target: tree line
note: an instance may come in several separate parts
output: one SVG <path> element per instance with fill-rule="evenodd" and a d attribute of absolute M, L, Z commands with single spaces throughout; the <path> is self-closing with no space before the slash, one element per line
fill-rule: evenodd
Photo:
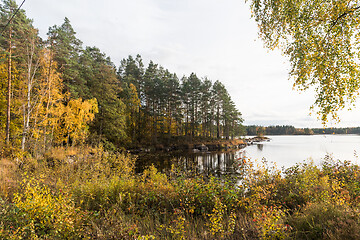
<path fill-rule="evenodd" d="M 241 113 L 237 109 L 224 85 L 218 80 L 213 83 L 207 78 L 200 79 L 195 73 L 191 73 L 190 76 L 183 76 L 180 80 L 176 74 L 170 72 L 154 62 L 150 61 L 146 69 L 139 54 L 134 58 L 131 56 L 122 60 L 117 75 L 123 86 L 122 96 L 126 101 L 127 120 L 128 124 L 127 134 L 131 139 L 132 142 L 139 142 L 143 140 L 150 142 L 156 143 L 157 139 L 168 139 L 174 136 L 187 136 L 191 138 L 199 137 L 212 138 L 224 138 L 228 139 L 240 135 L 243 130 Z"/>
<path fill-rule="evenodd" d="M 4 149 L 15 148 L 40 152 L 57 145 L 73 145 L 85 143 L 103 144 L 111 148 L 149 143 L 154 144 L 165 140 L 170 141 L 176 137 L 186 137 L 190 139 L 199 137 L 216 138 L 228 138 L 240 135 L 243 130 L 241 114 L 236 107 L 224 85 L 219 81 L 213 82 L 206 78 L 200 78 L 194 73 L 179 79 L 176 74 L 151 61 L 146 68 L 140 55 L 123 59 L 118 69 L 110 58 L 95 47 L 84 46 L 77 36 L 67 17 L 60 26 L 55 25 L 49 28 L 46 41 L 41 38 L 24 10 L 20 10 L 6 27 L 9 20 L 18 7 L 14 0 L 2 0 L 0 7 L 0 26 L 3 32 L 0 38 L 1 45 L 0 76 L 2 80 L 0 84 L 0 135 Z"/>
<path fill-rule="evenodd" d="M 350 127 L 348 128 L 316 128 L 312 129 L 315 135 L 316 134 L 360 134 L 360 127 Z"/>
<path fill-rule="evenodd" d="M 294 126 L 288 125 L 280 125 L 264 127 L 264 126 L 253 125 L 245 126 L 246 130 L 246 134 L 250 136 L 265 135 L 305 135 L 328 134 L 360 134 L 360 127 L 337 128 L 295 128 Z"/>
<path fill-rule="evenodd" d="M 248 125 L 250 126 L 246 126 L 246 131 L 247 135 L 251 136 L 262 135 L 310 135 L 315 134 L 313 130 L 309 128 L 295 128 L 294 126 L 290 125 L 280 125 L 264 127 L 265 126 L 252 125 Z"/>

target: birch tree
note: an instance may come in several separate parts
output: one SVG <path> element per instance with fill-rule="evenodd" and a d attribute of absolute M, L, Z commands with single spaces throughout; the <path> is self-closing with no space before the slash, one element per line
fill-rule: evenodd
<path fill-rule="evenodd" d="M 258 24 L 260 37 L 264 42 L 266 47 L 271 49 L 280 48 L 284 55 L 288 57 L 291 64 L 289 76 L 295 88 L 303 91 L 314 87 L 316 94 L 312 108 L 316 108 L 322 122 L 326 123 L 330 118 L 338 121 L 338 110 L 353 106 L 359 93 L 360 83 L 359 79 L 360 61 L 360 1 L 354 0 L 323 1 L 317 0 L 309 1 L 301 0 L 249 0 L 253 18 Z"/>

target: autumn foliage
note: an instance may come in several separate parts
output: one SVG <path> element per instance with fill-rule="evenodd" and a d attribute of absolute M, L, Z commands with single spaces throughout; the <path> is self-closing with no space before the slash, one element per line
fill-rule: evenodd
<path fill-rule="evenodd" d="M 7 239 L 32 238 L 71 239 L 263 239 L 357 239 L 360 226 L 359 206 L 360 202 L 358 178 L 360 171 L 360 167 L 349 162 L 342 162 L 327 158 L 321 166 L 317 166 L 310 162 L 301 163 L 287 169 L 281 170 L 265 162 L 254 162 L 247 159 L 238 159 L 234 166 L 240 174 L 236 177 L 220 178 L 196 174 L 196 170 L 185 172 L 175 166 L 167 173 L 159 172 L 155 167 L 150 167 L 140 174 L 135 174 L 134 169 L 135 158 L 130 155 L 106 152 L 101 148 L 66 148 L 61 147 L 48 152 L 45 158 L 27 159 L 20 168 L 16 167 L 17 163 L 2 159 L 0 165 L 2 174 L 0 179 L 2 187 L 0 193 L 0 237 Z"/>

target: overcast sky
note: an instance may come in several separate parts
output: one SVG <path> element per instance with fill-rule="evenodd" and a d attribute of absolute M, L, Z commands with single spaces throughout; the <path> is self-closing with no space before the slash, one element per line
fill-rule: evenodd
<path fill-rule="evenodd" d="M 23 6 L 29 18 L 34 19 L 34 26 L 39 29 L 41 37 L 45 38 L 49 27 L 55 25 L 61 25 L 65 17 L 68 17 L 79 39 L 87 46 L 96 46 L 109 56 L 118 67 L 121 60 L 129 55 L 141 54 L 146 67 L 150 59 L 182 77 L 194 71 L 198 77 L 207 77 L 213 81 L 220 80 L 227 88 L 238 108 L 242 113 L 246 124 L 275 125 L 293 125 L 297 127 L 322 127 L 315 114 L 309 115 L 309 108 L 314 101 L 314 92 L 299 92 L 292 89 L 292 83 L 288 79 L 289 62 L 279 51 L 270 51 L 264 48 L 262 43 L 257 36 L 257 27 L 250 15 L 249 5 L 243 0 L 104 0 L 100 1 L 90 0 L 27 0 Z M 342 112 L 340 124 L 330 126 L 360 126 L 360 107 L 350 112 Z M 23 0 L 16 0 L 19 6 Z"/>

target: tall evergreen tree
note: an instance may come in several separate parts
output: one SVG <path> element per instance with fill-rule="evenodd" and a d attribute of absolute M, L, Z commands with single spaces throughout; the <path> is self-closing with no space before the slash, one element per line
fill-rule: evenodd
<path fill-rule="evenodd" d="M 86 96 L 88 98 L 96 98 L 99 106 L 99 111 L 91 128 L 92 131 L 96 133 L 101 139 L 104 138 L 117 146 L 119 146 L 125 142 L 127 137 L 125 130 L 125 105 L 121 100 L 119 94 L 121 90 L 120 84 L 116 75 L 116 70 L 112 62 L 96 47 L 87 47 L 83 52 L 80 59 L 80 63 L 82 67 L 81 78 L 86 79 L 86 86 L 89 92 Z"/>
<path fill-rule="evenodd" d="M 197 132 L 199 124 L 198 119 L 199 121 L 199 111 L 201 95 L 201 80 L 197 77 L 195 73 L 191 73 L 191 75 L 187 78 L 183 78 L 183 82 L 182 86 L 183 94 L 187 111 L 187 121 L 188 123 L 190 119 L 189 127 L 190 127 L 190 134 L 193 138 L 197 133 Z"/>
<path fill-rule="evenodd" d="M 180 84 L 179 80 L 176 75 L 177 74 L 172 74 L 167 71 L 167 73 L 168 77 L 166 82 L 165 91 L 167 98 L 167 116 L 168 122 L 167 124 L 169 129 L 167 131 L 170 136 L 179 134 L 178 128 L 181 123 L 181 112 L 180 105 L 181 107 L 180 90 Z"/>
<path fill-rule="evenodd" d="M 69 19 L 65 17 L 63 24 L 59 26 L 54 26 L 49 28 L 48 35 L 48 43 L 50 46 L 50 48 L 54 54 L 54 61 L 56 61 L 58 65 L 58 68 L 62 76 L 65 86 L 65 90 L 71 93 L 71 96 L 76 97 L 81 97 L 83 98 L 87 95 L 86 80 L 81 77 L 80 72 L 81 67 L 79 61 L 80 56 L 82 51 L 82 42 L 76 37 L 76 33 L 70 23 Z"/>
<path fill-rule="evenodd" d="M 215 108 L 214 119 L 215 117 L 216 127 L 216 137 L 219 138 L 221 137 L 221 125 L 222 107 L 222 100 L 226 90 L 224 86 L 221 82 L 217 80 L 214 84 L 212 89 L 213 103 Z"/>
<path fill-rule="evenodd" d="M 136 90 L 139 100 L 140 98 L 140 103 L 136 112 L 137 116 L 133 119 L 136 119 L 136 123 L 133 124 L 137 127 L 135 131 L 137 134 L 136 138 L 138 142 L 144 137 L 143 130 L 147 122 L 143 120 L 141 108 L 144 104 L 145 99 L 144 90 L 144 67 L 141 56 L 137 55 L 135 59 L 130 55 L 127 59 L 123 59 L 120 64 L 117 74 L 119 81 L 123 84 L 125 84 L 124 89 L 130 88 L 130 84 L 133 84 Z"/>
<path fill-rule="evenodd" d="M 205 78 L 201 85 L 201 91 L 202 95 L 201 96 L 200 106 L 201 112 L 200 110 L 201 115 L 202 129 L 202 134 L 205 138 L 206 137 L 210 135 L 210 130 L 211 118 L 212 118 L 210 110 L 211 108 L 211 101 L 212 93 L 211 91 L 212 83 L 209 79 Z"/>

